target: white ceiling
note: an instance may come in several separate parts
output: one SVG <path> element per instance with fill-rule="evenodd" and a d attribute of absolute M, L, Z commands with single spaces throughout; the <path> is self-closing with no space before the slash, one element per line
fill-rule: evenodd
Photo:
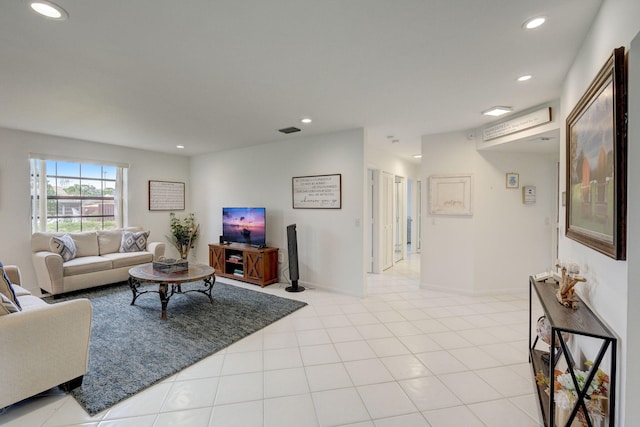
<path fill-rule="evenodd" d="M 260 144 L 285 138 L 277 129 L 294 125 L 303 129 L 295 135 L 311 135 L 357 127 L 367 128 L 369 143 L 407 158 L 420 151 L 420 136 L 473 128 L 492 121 L 479 113 L 494 105 L 512 106 L 516 112 L 559 98 L 563 80 L 600 6 L 601 0 L 90 0 L 56 0 L 71 16 L 65 21 L 50 21 L 32 13 L 26 0 L 3 0 L 0 6 L 0 126 L 164 152 L 189 155 Z M 528 17 L 547 15 L 547 23 L 537 30 L 526 31 L 520 26 Z M 527 72 L 535 76 L 528 83 L 517 83 L 514 78 Z M 313 117 L 313 124 L 303 125 L 298 120 L 304 116 Z M 176 144 L 187 146 L 177 151 Z"/>

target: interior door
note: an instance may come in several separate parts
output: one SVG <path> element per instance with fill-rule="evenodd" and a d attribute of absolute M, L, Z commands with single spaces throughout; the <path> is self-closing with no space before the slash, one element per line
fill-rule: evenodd
<path fill-rule="evenodd" d="M 416 217 L 413 224 L 415 228 L 415 243 L 413 243 L 413 247 L 415 252 L 420 252 L 421 246 L 421 239 L 422 217 L 422 181 L 416 181 L 416 185 L 415 194 L 416 198 L 415 203 L 415 207 Z"/>
<path fill-rule="evenodd" d="M 374 271 L 374 264 L 375 252 L 374 237 L 375 233 L 374 224 L 375 224 L 374 217 L 374 197 L 375 192 L 374 171 L 368 168 L 368 173 L 367 213 L 368 220 L 367 251 L 367 256 L 369 257 L 368 266 L 368 272 L 371 273 Z"/>
<path fill-rule="evenodd" d="M 394 247 L 394 262 L 397 262 L 403 259 L 403 256 L 405 244 L 405 232 L 404 221 L 405 215 L 404 202 L 405 198 L 404 191 L 404 179 L 399 176 L 395 176 L 394 179 L 393 203 L 394 207 L 393 211 L 394 219 L 393 223 Z"/>
<path fill-rule="evenodd" d="M 393 213 L 394 209 L 393 201 L 394 185 L 394 175 L 384 172 L 383 171 L 382 201 L 383 245 L 383 270 L 393 267 L 394 244 L 393 237 L 394 221 L 394 217 Z"/>

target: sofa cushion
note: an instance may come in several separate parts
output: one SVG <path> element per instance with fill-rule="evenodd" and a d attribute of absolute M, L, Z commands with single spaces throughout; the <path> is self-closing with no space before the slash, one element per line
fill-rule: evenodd
<path fill-rule="evenodd" d="M 139 265 L 139 264 L 148 263 L 153 261 L 153 254 L 149 252 L 145 251 L 140 252 L 118 253 L 106 254 L 102 257 L 111 259 L 113 268 L 119 268 L 123 267 Z"/>
<path fill-rule="evenodd" d="M 97 230 L 99 251 L 99 255 L 114 253 L 118 252 L 120 248 L 122 239 L 122 230 Z"/>
<path fill-rule="evenodd" d="M 24 308 L 23 311 L 28 311 L 33 308 L 42 306 L 47 304 L 45 301 L 40 298 L 33 295 L 27 295 L 19 297 L 20 301 L 20 302 Z"/>
<path fill-rule="evenodd" d="M 17 298 L 19 303 L 20 303 L 20 297 L 23 296 L 27 295 L 31 295 L 31 292 L 21 286 L 14 284 L 12 284 L 12 288 Z"/>
<path fill-rule="evenodd" d="M 87 232 L 69 233 L 76 245 L 77 249 L 77 257 L 90 256 L 99 256 L 98 238 L 98 234 L 94 231 Z"/>
<path fill-rule="evenodd" d="M 67 262 L 63 263 L 63 274 L 65 277 L 100 271 L 109 270 L 112 268 L 112 264 L 111 260 L 98 256 L 87 256 L 83 257 L 79 257 Z"/>
<path fill-rule="evenodd" d="M 61 236 L 52 236 L 50 242 L 50 250 L 55 253 L 61 255 L 64 261 L 69 261 L 76 257 L 77 249 L 74 241 L 69 234 L 65 234 Z"/>
<path fill-rule="evenodd" d="M 19 310 L 21 307 L 11 283 L 11 282 L 5 272 L 2 262 L 0 262 L 0 268 L 1 272 L 0 279 L 0 294 L 4 295 L 7 299 L 17 306 Z"/>
<path fill-rule="evenodd" d="M 125 253 L 126 252 L 137 252 L 146 250 L 147 242 L 148 237 L 150 233 L 149 231 L 133 232 L 127 231 L 123 231 L 122 234 L 121 244 L 119 252 Z"/>
<path fill-rule="evenodd" d="M 19 312 L 20 310 L 16 304 L 7 297 L 4 294 L 0 293 L 0 316 L 7 315 L 12 313 Z"/>
<path fill-rule="evenodd" d="M 31 248 L 32 252 L 46 251 L 50 251 L 50 240 L 53 235 L 61 235 L 65 233 L 38 232 L 34 232 L 31 237 Z"/>

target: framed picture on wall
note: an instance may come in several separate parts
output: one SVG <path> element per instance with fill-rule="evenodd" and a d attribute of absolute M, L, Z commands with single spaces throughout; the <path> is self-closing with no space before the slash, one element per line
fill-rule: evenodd
<path fill-rule="evenodd" d="M 617 260 L 626 260 L 626 195 L 627 141 L 626 116 L 627 112 L 626 87 L 625 52 L 623 47 L 616 49 L 567 118 L 566 129 L 567 144 L 566 149 L 566 217 L 565 232 L 567 237 Z"/>
<path fill-rule="evenodd" d="M 519 175 L 518 173 L 510 172 L 511 173 L 506 173 L 506 184 L 505 184 L 507 189 L 518 189 L 519 187 Z"/>
<path fill-rule="evenodd" d="M 342 199 L 341 194 L 342 187 L 341 178 L 341 174 L 333 174 L 329 175 L 320 175 L 292 177 L 292 204 L 294 209 L 341 209 L 341 203 Z"/>
<path fill-rule="evenodd" d="M 149 211 L 185 210 L 185 182 L 176 182 L 149 180 L 148 185 L 148 191 Z"/>
<path fill-rule="evenodd" d="M 438 215 L 469 216 L 472 215 L 472 176 L 469 174 L 459 174 L 457 175 L 433 175 L 429 177 L 429 214 Z"/>

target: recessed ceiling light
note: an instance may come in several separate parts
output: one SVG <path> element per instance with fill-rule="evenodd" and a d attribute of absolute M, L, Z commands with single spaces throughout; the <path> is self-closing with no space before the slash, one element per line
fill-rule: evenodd
<path fill-rule="evenodd" d="M 391 143 L 392 142 L 394 144 L 398 143 L 401 141 L 398 139 L 392 139 Z"/>
<path fill-rule="evenodd" d="M 64 20 L 68 18 L 68 13 L 61 7 L 54 3 L 45 0 L 41 0 L 35 1 L 35 0 L 30 2 L 30 6 L 32 10 L 41 15 L 47 18 L 57 20 Z"/>
<path fill-rule="evenodd" d="M 305 124 L 308 124 L 312 122 L 312 119 L 308 117 L 305 117 L 300 120 L 300 121 Z"/>
<path fill-rule="evenodd" d="M 495 107 L 491 107 L 491 108 L 482 112 L 482 114 L 496 117 L 508 113 L 512 111 L 512 107 L 496 106 Z"/>
<path fill-rule="evenodd" d="M 176 148 L 180 149 L 184 149 L 186 147 L 183 145 L 176 145 Z"/>
<path fill-rule="evenodd" d="M 422 158 L 422 154 L 415 154 L 411 157 L 418 159 Z"/>
<path fill-rule="evenodd" d="M 545 17 L 539 16 L 541 17 L 537 17 L 527 20 L 522 26 L 526 29 L 534 29 L 539 27 L 545 23 L 546 19 Z"/>
<path fill-rule="evenodd" d="M 524 82 L 530 80 L 532 77 L 532 75 L 522 75 L 515 79 L 519 82 Z"/>

